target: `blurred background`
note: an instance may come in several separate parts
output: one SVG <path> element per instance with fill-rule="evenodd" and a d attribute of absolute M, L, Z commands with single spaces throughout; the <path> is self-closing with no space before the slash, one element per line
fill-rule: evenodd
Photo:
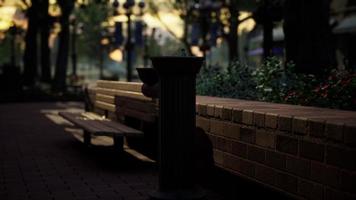
<path fill-rule="evenodd" d="M 276 91 L 274 84 L 296 86 L 309 75 L 313 76 L 314 85 L 310 86 L 310 90 L 322 89 L 326 80 L 333 76 L 340 77 L 340 71 L 348 73 L 337 79 L 354 83 L 354 71 L 356 67 L 356 1 L 348 0 L 220 0 L 44 0 L 0 0 L 0 66 L 2 99 L 10 99 L 25 98 L 26 92 L 33 94 L 42 93 L 60 95 L 81 93 L 78 89 L 99 79 L 130 81 L 138 81 L 136 67 L 150 67 L 149 57 L 161 55 L 180 55 L 183 49 L 190 55 L 206 57 L 206 65 L 201 76 L 204 80 L 198 79 L 198 93 L 207 95 L 266 100 L 280 102 L 293 92 L 290 87 L 281 91 L 277 91 L 278 99 L 270 99 L 271 90 Z M 272 83 L 280 74 L 268 78 L 268 73 L 276 73 L 273 69 L 284 69 L 281 81 Z M 302 74 L 304 78 L 291 78 L 286 70 L 289 62 L 293 69 L 293 73 Z M 254 84 L 242 88 L 235 85 L 245 85 L 251 81 L 240 76 L 245 74 L 253 76 Z M 349 104 L 354 105 L 353 85 L 348 91 Z M 234 92 L 223 91 L 218 87 L 226 87 L 226 81 Z M 219 76 L 236 76 L 219 82 Z M 260 81 L 267 78 L 269 83 Z M 262 94 L 258 94 L 258 89 L 262 89 Z M 244 90 L 250 90 L 249 94 L 245 94 Z M 330 74 L 337 69 L 337 74 Z M 235 69 L 235 75 L 230 69 Z"/>

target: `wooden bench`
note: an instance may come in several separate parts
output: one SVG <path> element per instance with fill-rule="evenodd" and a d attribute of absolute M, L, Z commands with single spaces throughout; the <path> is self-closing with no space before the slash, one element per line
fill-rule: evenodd
<path fill-rule="evenodd" d="M 155 122 L 157 113 L 155 108 L 157 104 L 155 99 L 145 97 L 142 93 L 141 90 L 142 83 L 111 81 L 98 80 L 95 87 L 90 89 L 88 93 L 86 93 L 91 95 L 86 97 L 87 101 L 93 102 L 94 107 L 92 112 L 76 113 L 61 112 L 60 115 L 61 116 L 84 130 L 84 143 L 90 145 L 91 136 L 108 136 L 113 137 L 115 148 L 122 149 L 123 145 L 123 138 L 135 138 L 145 136 L 141 128 L 144 126 L 139 126 L 134 128 L 126 124 L 128 117 L 137 117 L 144 122 Z"/>

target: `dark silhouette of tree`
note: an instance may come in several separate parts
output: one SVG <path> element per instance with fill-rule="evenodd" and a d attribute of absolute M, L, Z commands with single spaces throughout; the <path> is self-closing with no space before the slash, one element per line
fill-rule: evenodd
<path fill-rule="evenodd" d="M 326 69 L 335 64 L 335 57 L 332 43 L 331 30 L 329 23 L 329 18 L 330 0 L 286 0 L 284 10 L 284 23 L 285 43 L 286 57 L 287 61 L 293 61 L 296 65 L 297 71 L 303 73 L 322 74 Z"/>
<path fill-rule="evenodd" d="M 37 43 L 38 21 L 38 13 L 39 11 L 38 0 L 32 0 L 32 2 L 31 6 L 27 9 L 28 27 L 25 38 L 25 44 L 26 44 L 25 48 L 23 62 L 24 60 L 24 72 L 23 76 L 24 80 L 23 84 L 25 85 L 32 86 L 35 84 L 35 80 L 37 76 Z"/>
<path fill-rule="evenodd" d="M 51 82 L 51 78 L 50 57 L 50 50 L 48 42 L 50 32 L 51 20 L 50 15 L 49 17 L 48 11 L 49 1 L 47 0 L 40 0 L 39 8 L 40 20 L 40 24 L 41 28 L 40 32 L 41 46 L 40 45 L 41 53 L 41 81 L 49 83 Z"/>
<path fill-rule="evenodd" d="M 263 27 L 263 58 L 265 59 L 271 56 L 272 56 L 272 51 L 274 42 L 273 39 L 273 33 L 274 23 L 282 20 L 283 16 L 283 6 L 284 0 L 264 0 L 259 2 L 258 6 L 254 13 L 254 18 L 257 23 L 262 25 Z"/>
<path fill-rule="evenodd" d="M 238 19 L 239 15 L 239 11 L 237 7 L 237 0 L 232 0 L 228 6 L 231 15 L 230 20 L 229 30 L 230 30 L 228 37 L 229 57 L 230 62 L 238 58 L 238 35 L 237 30 L 239 23 Z"/>
<path fill-rule="evenodd" d="M 69 40 L 70 36 L 69 25 L 69 17 L 74 7 L 74 1 L 72 0 L 58 0 L 58 3 L 61 9 L 62 13 L 62 14 L 60 18 L 61 31 L 59 34 L 59 41 L 57 59 L 56 58 L 55 75 L 53 85 L 53 89 L 56 91 L 60 91 L 62 92 L 66 90 L 66 79 L 68 63 L 69 47 Z"/>

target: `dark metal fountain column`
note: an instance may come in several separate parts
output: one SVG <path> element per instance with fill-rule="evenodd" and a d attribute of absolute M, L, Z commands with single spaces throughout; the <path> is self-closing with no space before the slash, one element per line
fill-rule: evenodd
<path fill-rule="evenodd" d="M 195 78 L 201 67 L 203 62 L 203 58 L 193 57 L 155 57 L 151 58 L 153 65 L 157 72 L 160 82 L 160 87 L 159 96 L 160 100 L 159 107 L 160 112 L 159 121 L 159 190 L 151 196 L 155 199 L 200 199 L 205 195 L 195 187 L 193 159 L 193 144 L 195 128 Z"/>

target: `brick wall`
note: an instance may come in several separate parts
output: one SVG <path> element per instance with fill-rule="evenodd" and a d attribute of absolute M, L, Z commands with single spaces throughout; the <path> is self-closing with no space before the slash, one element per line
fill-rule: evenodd
<path fill-rule="evenodd" d="M 206 97 L 197 97 L 196 116 L 196 125 L 204 130 L 213 146 L 213 154 L 215 165 L 238 175 L 255 181 L 299 198 L 314 199 L 356 199 L 356 112 L 350 112 L 327 109 L 247 101 Z"/>

